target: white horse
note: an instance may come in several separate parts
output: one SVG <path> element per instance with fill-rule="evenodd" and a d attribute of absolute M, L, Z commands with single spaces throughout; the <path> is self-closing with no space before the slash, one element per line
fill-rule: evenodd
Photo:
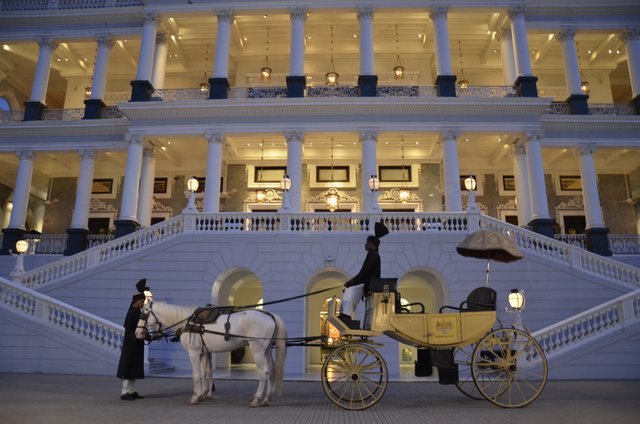
<path fill-rule="evenodd" d="M 252 352 L 259 374 L 259 384 L 249 406 L 269 405 L 272 394 L 281 395 L 286 353 L 286 329 L 283 321 L 279 316 L 265 311 L 255 310 L 241 310 L 233 313 L 220 315 L 215 323 L 204 325 L 204 333 L 184 332 L 180 335 L 180 342 L 187 351 L 191 362 L 194 390 L 189 403 L 194 404 L 206 397 L 211 397 L 212 377 L 211 353 L 220 352 L 228 352 L 248 345 Z M 136 334 L 139 339 L 144 338 L 146 332 L 157 332 L 168 327 L 183 328 L 194 311 L 194 308 L 168 304 L 160 302 L 150 302 L 143 307 Z M 275 344 L 276 356 L 275 363 L 270 350 Z M 225 325 L 228 321 L 230 329 L 226 332 Z"/>

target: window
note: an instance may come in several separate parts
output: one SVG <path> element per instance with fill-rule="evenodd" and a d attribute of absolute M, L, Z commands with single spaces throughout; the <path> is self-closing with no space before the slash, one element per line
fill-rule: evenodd
<path fill-rule="evenodd" d="M 349 166 L 316 166 L 316 182 L 321 183 L 326 183 L 337 182 L 346 183 L 350 182 Z"/>
<path fill-rule="evenodd" d="M 282 178 L 286 173 L 286 167 L 280 166 L 267 166 L 263 167 L 255 167 L 254 172 L 254 182 L 259 183 L 279 183 Z"/>
<path fill-rule="evenodd" d="M 381 182 L 411 182 L 412 178 L 411 167 L 409 166 L 379 166 L 379 178 Z"/>

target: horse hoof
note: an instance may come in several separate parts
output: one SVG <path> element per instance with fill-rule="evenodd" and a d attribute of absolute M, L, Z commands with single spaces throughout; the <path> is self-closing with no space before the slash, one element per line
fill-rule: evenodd
<path fill-rule="evenodd" d="M 253 408 L 256 407 L 260 406 L 260 403 L 259 402 L 254 400 L 254 401 L 251 402 L 249 406 Z"/>
<path fill-rule="evenodd" d="M 261 406 L 265 407 L 270 406 L 270 401 L 263 401 L 261 404 Z"/>

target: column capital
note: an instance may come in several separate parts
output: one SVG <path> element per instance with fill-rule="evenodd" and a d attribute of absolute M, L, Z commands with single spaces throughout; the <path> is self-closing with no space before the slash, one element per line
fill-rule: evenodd
<path fill-rule="evenodd" d="M 308 9 L 304 7 L 293 6 L 288 9 L 290 17 L 290 20 L 299 20 L 306 21 Z"/>
<path fill-rule="evenodd" d="M 543 130 L 539 129 L 534 129 L 536 130 L 530 130 L 525 132 L 526 143 L 527 142 L 538 141 L 538 142 L 543 138 L 544 134 Z"/>
<path fill-rule="evenodd" d="M 204 137 L 208 142 L 209 143 L 222 144 L 224 140 L 224 133 L 219 131 L 213 131 L 209 132 L 204 132 Z"/>
<path fill-rule="evenodd" d="M 571 41 L 575 40 L 576 29 L 572 27 L 561 27 L 561 29 L 557 34 L 557 38 L 562 42 L 566 40 L 570 40 Z"/>
<path fill-rule="evenodd" d="M 36 156 L 36 153 L 32 150 L 26 149 L 22 149 L 24 150 L 20 150 L 16 151 L 16 156 L 21 160 L 35 160 Z"/>
<path fill-rule="evenodd" d="M 303 130 L 289 130 L 284 132 L 285 140 L 286 138 L 287 143 L 294 142 L 304 142 L 304 135 L 305 135 Z"/>
<path fill-rule="evenodd" d="M 507 40 L 512 40 L 512 33 L 510 28 L 500 28 L 497 33 L 497 37 L 498 41 Z"/>
<path fill-rule="evenodd" d="M 366 129 L 364 130 L 360 130 L 360 133 L 359 138 L 360 142 L 370 141 L 377 142 L 378 135 L 378 131 L 376 130 Z"/>
<path fill-rule="evenodd" d="M 625 43 L 629 41 L 635 41 L 640 39 L 640 27 L 626 27 L 625 29 L 619 37 Z"/>
<path fill-rule="evenodd" d="M 161 31 L 156 34 L 156 45 L 167 45 L 169 42 L 169 33 L 165 31 Z"/>
<path fill-rule="evenodd" d="M 520 18 L 524 18 L 526 14 L 526 7 L 524 6 L 516 6 L 508 10 L 508 14 L 510 19 L 512 20 Z"/>
<path fill-rule="evenodd" d="M 372 19 L 373 19 L 375 10 L 373 7 L 367 6 L 357 6 L 356 8 L 358 21 L 359 20 L 363 18 Z"/>
<path fill-rule="evenodd" d="M 79 156 L 83 159 L 87 159 L 96 160 L 97 155 L 94 149 L 79 149 L 77 152 Z"/>
<path fill-rule="evenodd" d="M 113 48 L 115 44 L 115 42 L 111 35 L 112 34 L 98 34 L 96 37 L 96 42 L 99 48 L 100 47 L 106 47 L 109 49 Z"/>
<path fill-rule="evenodd" d="M 152 24 L 156 25 L 156 26 L 160 24 L 161 20 L 159 15 L 157 13 L 153 12 L 144 12 L 143 15 L 143 21 L 144 25 Z"/>
<path fill-rule="evenodd" d="M 144 146 L 143 151 L 143 157 L 151 157 L 155 158 L 157 154 L 157 150 L 156 147 L 150 144 L 148 144 Z"/>
<path fill-rule="evenodd" d="M 128 144 L 132 145 L 135 144 L 139 145 L 143 145 L 145 139 L 144 134 L 140 133 L 127 133 L 125 136 L 125 140 Z"/>
<path fill-rule="evenodd" d="M 591 155 L 597 151 L 597 146 L 594 144 L 579 144 L 578 149 L 578 151 L 581 156 L 584 155 Z"/>
<path fill-rule="evenodd" d="M 439 137 L 439 142 L 450 141 L 457 141 L 457 140 L 460 136 L 460 130 L 455 128 L 450 128 L 452 129 L 443 129 L 440 134 Z"/>
<path fill-rule="evenodd" d="M 51 38 L 47 37 L 38 37 L 37 36 L 36 41 L 40 49 L 47 49 L 51 51 L 53 51 L 57 49 L 59 45 L 59 43 Z"/>
<path fill-rule="evenodd" d="M 234 10 L 232 9 L 215 9 L 215 11 L 217 18 L 218 22 L 223 22 L 232 23 L 234 19 Z"/>
<path fill-rule="evenodd" d="M 430 9 L 429 16 L 431 20 L 433 20 L 443 18 L 447 18 L 448 12 L 448 7 L 444 6 L 435 6 Z"/>
<path fill-rule="evenodd" d="M 526 147 L 524 144 L 520 143 L 517 143 L 513 145 L 513 150 L 516 155 L 525 155 L 526 153 Z"/>

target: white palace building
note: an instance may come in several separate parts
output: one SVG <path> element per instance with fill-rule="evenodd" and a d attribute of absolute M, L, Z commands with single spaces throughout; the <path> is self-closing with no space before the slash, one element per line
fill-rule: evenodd
<path fill-rule="evenodd" d="M 510 289 L 523 289 L 527 300 L 522 319 L 547 354 L 550 379 L 640 378 L 640 3 L 636 0 L 265 0 L 0 0 L 0 307 L 0 372 L 35 372 L 115 375 L 123 333 L 122 323 L 137 281 L 146 278 L 156 300 L 183 305 L 253 305 L 339 286 L 358 272 L 365 256 L 364 242 L 374 223 L 383 219 L 390 231 L 380 245 L 383 277 L 395 277 L 404 302 L 422 302 L 429 313 L 462 302 L 472 289 L 485 284 L 487 261 L 459 256 L 454 248 L 470 233 L 487 227 L 512 238 L 526 258 L 507 264 L 492 261 L 488 284 L 498 292 L 498 316 L 505 326 L 515 318 L 505 310 Z M 292 337 L 328 334 L 327 299 L 342 292 L 337 288 L 325 293 L 264 307 L 282 316 Z M 190 371 L 189 359 L 179 344 L 158 341 L 148 347 L 149 373 Z M 382 354 L 396 379 L 412 375 L 416 349 L 383 337 Z M 291 347 L 285 368 L 289 377 L 317 375 L 325 350 Z M 249 352 L 215 355 L 218 373 L 251 369 Z M 17 254 L 17 241 L 27 240 L 26 252 Z"/>

